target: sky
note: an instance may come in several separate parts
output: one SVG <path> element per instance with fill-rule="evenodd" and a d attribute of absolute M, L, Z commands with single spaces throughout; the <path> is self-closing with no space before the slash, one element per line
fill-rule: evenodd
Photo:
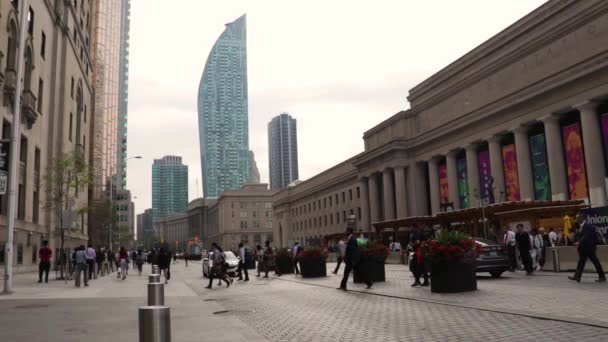
<path fill-rule="evenodd" d="M 254 151 L 262 182 L 268 182 L 268 156 L 267 123 L 276 115 L 287 112 L 297 119 L 300 180 L 305 180 L 363 151 L 363 133 L 401 110 L 409 108 L 407 96 L 410 89 L 543 4 L 546 0 L 375 0 L 309 0 L 305 1 L 267 0 L 132 0 L 131 17 L 128 132 L 128 156 L 143 156 L 128 161 L 127 188 L 131 190 L 137 215 L 152 206 L 151 177 L 153 160 L 166 155 L 180 155 L 189 169 L 189 200 L 203 196 L 198 133 L 197 92 L 208 54 L 226 24 L 247 13 L 247 29 L 249 105 L 249 146 Z"/>

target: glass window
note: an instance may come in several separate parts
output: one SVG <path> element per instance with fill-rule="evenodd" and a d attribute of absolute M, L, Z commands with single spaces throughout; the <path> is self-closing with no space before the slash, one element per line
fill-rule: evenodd
<path fill-rule="evenodd" d="M 17 264 L 23 264 L 23 244 L 19 243 L 17 249 Z"/>
<path fill-rule="evenodd" d="M 32 264 L 36 264 L 37 263 L 37 259 L 38 255 L 37 250 L 38 250 L 37 245 L 33 245 L 32 248 Z"/>

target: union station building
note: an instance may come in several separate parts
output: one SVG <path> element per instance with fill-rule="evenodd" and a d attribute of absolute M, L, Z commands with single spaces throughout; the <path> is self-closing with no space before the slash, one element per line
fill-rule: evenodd
<path fill-rule="evenodd" d="M 283 246 L 293 241 L 314 245 L 325 236 L 343 232 L 347 225 L 347 218 L 354 214 L 358 230 L 370 231 L 373 223 L 505 202 L 582 200 L 594 207 L 608 205 L 606 188 L 608 143 L 608 0 L 556 0 L 548 2 L 410 90 L 408 97 L 410 109 L 399 112 L 364 133 L 364 151 L 310 179 L 284 189 L 273 196 L 274 238 Z"/>

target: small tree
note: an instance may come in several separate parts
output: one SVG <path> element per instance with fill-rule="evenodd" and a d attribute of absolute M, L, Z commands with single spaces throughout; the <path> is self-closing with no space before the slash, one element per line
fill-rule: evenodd
<path fill-rule="evenodd" d="M 66 230 L 74 228 L 72 227 L 66 227 L 66 223 L 71 225 L 72 222 L 66 222 L 66 216 L 84 212 L 87 208 L 75 208 L 76 199 L 78 194 L 87 185 L 91 182 L 91 174 L 88 166 L 83 159 L 68 153 L 63 155 L 61 158 L 53 159 L 44 178 L 46 185 L 47 194 L 46 201 L 46 208 L 55 214 L 59 225 L 59 230 L 57 233 L 60 237 L 60 275 L 63 280 L 64 276 L 64 267 L 66 260 L 63 259 L 64 246 Z"/>

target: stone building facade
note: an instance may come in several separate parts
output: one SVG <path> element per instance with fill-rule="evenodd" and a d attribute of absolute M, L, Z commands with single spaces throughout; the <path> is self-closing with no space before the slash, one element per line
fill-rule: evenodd
<path fill-rule="evenodd" d="M 51 249 L 59 248 L 58 219 L 54 212 L 45 209 L 47 201 L 44 180 L 47 168 L 54 159 L 62 158 L 68 153 L 88 162 L 90 146 L 90 129 L 93 92 L 92 88 L 91 47 L 91 22 L 94 14 L 91 1 L 79 2 L 56 0 L 28 1 L 27 23 L 20 23 L 21 0 L 1 0 L 0 5 L 0 88 L 0 115 L 2 122 L 2 139 L 10 139 L 14 122 L 13 104 L 16 96 L 21 96 L 21 122 L 19 162 L 19 173 L 13 256 L 16 273 L 35 269 L 38 261 L 37 251 L 43 240 L 49 240 Z M 88 241 L 88 219 L 86 213 L 78 213 L 78 209 L 86 207 L 88 203 L 87 194 L 88 190 L 86 186 L 80 189 L 65 227 L 69 228 L 64 245 L 69 249 Z M 25 61 L 22 94 L 16 94 L 19 32 L 21 25 L 26 25 Z M 7 238 L 7 208 L 8 196 L 4 195 L 0 197 L 0 264 L 4 263 L 4 251 Z"/>
<path fill-rule="evenodd" d="M 359 227 L 367 231 L 373 222 L 422 215 L 504 201 L 584 199 L 593 206 L 607 205 L 606 187 L 608 138 L 608 2 L 597 0 L 583 1 L 565 0 L 548 2 L 415 87 L 409 93 L 410 109 L 398 113 L 363 134 L 365 152 L 305 182 L 276 194 L 274 204 L 276 218 L 275 233 L 281 236 L 281 244 L 296 240 L 302 241 L 343 229 L 334 225 L 322 227 L 302 223 L 319 214 L 313 205 L 327 196 L 328 189 L 341 192 L 341 188 L 357 186 L 361 195 Z M 302 211 L 313 203 L 312 210 Z"/>
<path fill-rule="evenodd" d="M 194 241 L 203 237 L 204 231 L 204 227 L 208 221 L 208 208 L 217 202 L 213 199 L 207 199 L 199 198 L 189 202 L 187 211 L 182 213 L 175 213 L 159 219 L 154 225 L 154 233 L 157 241 L 163 240 L 179 250 L 185 250 L 188 245 L 188 241 Z"/>
<path fill-rule="evenodd" d="M 226 190 L 221 193 L 215 204 L 209 206 L 207 210 L 207 221 L 204 227 L 202 240 L 205 249 L 210 249 L 211 243 L 216 242 L 226 250 L 236 250 L 240 242 L 251 247 L 263 244 L 267 241 L 274 242 L 272 196 L 274 192 L 268 189 L 268 184 L 246 184 L 237 190 Z"/>

